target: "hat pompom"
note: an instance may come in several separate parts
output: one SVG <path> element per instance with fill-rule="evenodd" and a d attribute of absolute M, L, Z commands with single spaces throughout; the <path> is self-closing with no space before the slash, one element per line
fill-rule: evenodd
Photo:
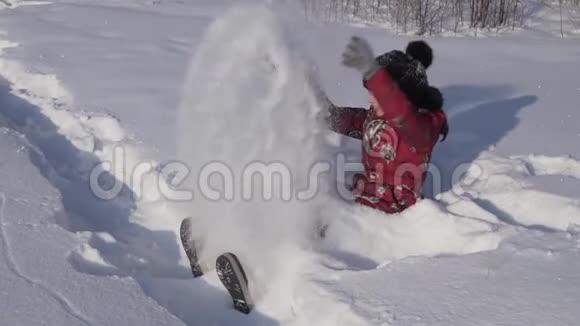
<path fill-rule="evenodd" d="M 415 59 L 422 63 L 422 64 L 426 69 L 430 67 L 433 61 L 433 50 L 425 41 L 419 40 L 417 41 L 413 41 L 409 43 L 406 49 L 406 53 Z"/>

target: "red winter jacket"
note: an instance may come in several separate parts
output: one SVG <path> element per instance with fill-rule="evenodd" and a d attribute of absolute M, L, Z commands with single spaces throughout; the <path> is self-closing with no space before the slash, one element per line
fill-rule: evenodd
<path fill-rule="evenodd" d="M 359 108 L 331 108 L 330 123 L 332 130 L 345 135 L 362 140 L 362 159 L 365 169 L 364 175 L 355 175 L 353 195 L 358 203 L 378 209 L 390 214 L 399 212 L 414 204 L 421 195 L 421 191 L 434 146 L 438 141 L 439 137 L 447 127 L 446 117 L 443 111 L 432 112 L 415 108 L 399 88 L 385 69 L 379 69 L 363 84 L 377 100 L 384 112 L 382 116 L 377 116 L 373 109 L 367 110 Z"/>

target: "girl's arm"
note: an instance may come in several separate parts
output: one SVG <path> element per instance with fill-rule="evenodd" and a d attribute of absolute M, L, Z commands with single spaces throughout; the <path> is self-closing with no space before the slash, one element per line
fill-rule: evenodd
<path fill-rule="evenodd" d="M 334 106 L 328 108 L 329 115 L 324 118 L 330 129 L 338 133 L 357 139 L 362 139 L 362 128 L 367 115 L 367 110 L 362 108 L 342 107 L 338 107 Z"/>

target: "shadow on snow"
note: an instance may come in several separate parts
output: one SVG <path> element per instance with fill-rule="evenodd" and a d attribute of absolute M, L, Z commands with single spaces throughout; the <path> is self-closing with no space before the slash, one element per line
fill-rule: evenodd
<path fill-rule="evenodd" d="M 432 179 L 428 178 L 425 187 L 425 196 L 432 197 L 441 192 L 449 191 L 453 185 L 452 175 L 455 168 L 464 163 L 471 163 L 484 151 L 495 145 L 519 124 L 518 114 L 524 109 L 537 101 L 537 97 L 532 95 L 510 97 L 513 92 L 513 88 L 507 85 L 480 86 L 476 85 L 458 85 L 441 88 L 445 98 L 445 110 L 448 116 L 450 131 L 448 138 L 445 142 L 438 144 L 434 152 L 432 163 L 441 171 L 442 181 L 441 189 L 434 189 Z"/>
<path fill-rule="evenodd" d="M 107 202 L 94 196 L 89 186 L 89 171 L 101 162 L 95 154 L 81 150 L 59 132 L 59 128 L 35 105 L 13 94 L 10 82 L 0 78 L 0 127 L 7 127 L 24 135 L 30 144 L 30 159 L 40 172 L 61 194 L 64 211 L 55 214 L 54 222 L 70 232 L 93 231 L 89 242 L 113 268 L 108 268 L 78 259 L 71 255 L 68 260 L 77 271 L 98 276 L 116 275 L 133 277 L 140 285 L 144 292 L 160 305 L 189 325 L 216 325 L 225 324 L 248 325 L 278 325 L 276 321 L 256 311 L 245 317 L 232 309 L 229 296 L 226 291 L 215 287 L 203 279 L 192 280 L 189 269 L 180 264 L 181 251 L 176 232 L 152 231 L 131 221 L 131 216 L 136 208 L 133 192 L 125 185 L 119 198 Z M 100 181 L 111 185 L 116 180 L 112 174 L 101 175 Z M 94 233 L 109 233 L 116 241 L 107 241 Z"/>

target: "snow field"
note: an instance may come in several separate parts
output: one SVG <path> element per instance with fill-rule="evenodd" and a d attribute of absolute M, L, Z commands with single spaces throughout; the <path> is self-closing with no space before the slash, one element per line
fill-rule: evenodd
<path fill-rule="evenodd" d="M 554 147 L 554 138 L 560 137 L 565 145 L 575 141 L 563 135 L 574 134 L 572 103 L 575 79 L 559 89 L 552 88 L 573 61 L 574 46 L 566 42 L 543 49 L 522 37 L 522 47 L 538 49 L 521 60 L 554 64 L 521 74 L 518 48 L 494 48 L 489 56 L 498 60 L 484 60 L 474 67 L 457 49 L 473 54 L 487 46 L 512 42 L 499 40 L 461 48 L 460 41 L 436 40 L 443 52 L 433 73 L 436 80 L 469 80 L 467 75 L 478 75 L 473 87 L 444 85 L 453 129 L 449 141 L 438 148 L 444 171 L 458 161 L 471 161 L 465 178 L 400 215 L 386 218 L 380 213 L 343 202 L 324 190 L 313 201 L 243 200 L 240 195 L 241 180 L 234 178 L 234 200 L 218 204 L 196 192 L 193 204 L 163 200 L 157 182 L 168 177 L 151 170 L 142 184 L 130 181 L 135 167 L 145 162 L 158 169 L 171 159 L 156 156 L 115 113 L 76 110 L 77 101 L 55 74 L 41 73 L 7 56 L 26 46 L 3 40 L 0 61 L 3 80 L 0 102 L 1 229 L 0 302 L 0 318 L 14 325 L 46 324 L 89 325 L 281 325 L 446 325 L 485 324 L 536 325 L 552 324 L 575 325 L 578 300 L 579 206 L 574 192 L 548 192 L 544 181 L 573 184 L 580 174 L 580 166 L 574 146 Z M 333 100 L 364 101 L 364 90 L 349 91 L 359 80 L 340 71 L 329 58 L 338 46 L 325 38 L 314 50 L 302 44 L 300 29 L 263 7 L 238 7 L 221 15 L 225 8 L 208 4 L 199 15 L 221 14 L 197 46 L 183 87 L 176 125 L 157 124 L 159 134 L 178 129 L 176 158 L 197 169 L 212 160 L 226 163 L 236 177 L 251 161 L 281 161 L 290 168 L 292 181 L 298 188 L 309 181 L 306 172 L 314 162 L 332 159 L 332 153 L 359 148 L 319 129 L 314 120 L 318 109 L 312 82 L 311 60 L 319 65 L 318 73 Z M 230 300 L 211 270 L 216 254 L 231 250 L 240 256 L 250 273 L 258 308 L 248 317 L 231 310 Z M 191 281 L 185 257 L 177 243 L 177 227 L 184 216 L 196 217 L 202 257 L 209 271 L 203 278 Z M 124 149 L 124 168 L 105 173 L 104 184 L 124 180 L 122 195 L 111 201 L 98 200 L 86 187 L 95 165 L 113 162 L 117 148 Z M 170 24 L 179 18 L 140 12 L 138 2 L 116 10 L 115 3 L 106 6 L 59 4 L 65 18 L 67 10 L 124 15 L 136 21 L 156 17 Z M 377 44 L 386 38 L 390 46 L 394 42 L 381 31 L 338 28 L 345 42 L 352 33 L 367 34 Z M 504 79 L 516 88 L 485 86 L 492 79 Z M 481 117 L 490 110 L 504 119 L 490 123 Z M 324 241 L 315 237 L 319 226 L 329 224 Z M 153 107 L 133 113 L 158 118 Z M 533 155 L 530 148 L 542 148 L 547 143 L 553 148 Z M 193 178 L 182 186 L 198 190 L 199 186 Z M 77 83 L 99 82 L 96 74 Z M 21 7 L 22 15 L 34 13 L 34 7 Z M 542 143 L 537 135 L 528 130 L 543 130 Z M 215 190 L 222 187 L 219 179 L 211 184 Z M 322 132 L 330 141 L 318 142 Z M 529 105 L 537 110 L 519 111 Z M 509 71 L 498 78 L 499 69 Z"/>

